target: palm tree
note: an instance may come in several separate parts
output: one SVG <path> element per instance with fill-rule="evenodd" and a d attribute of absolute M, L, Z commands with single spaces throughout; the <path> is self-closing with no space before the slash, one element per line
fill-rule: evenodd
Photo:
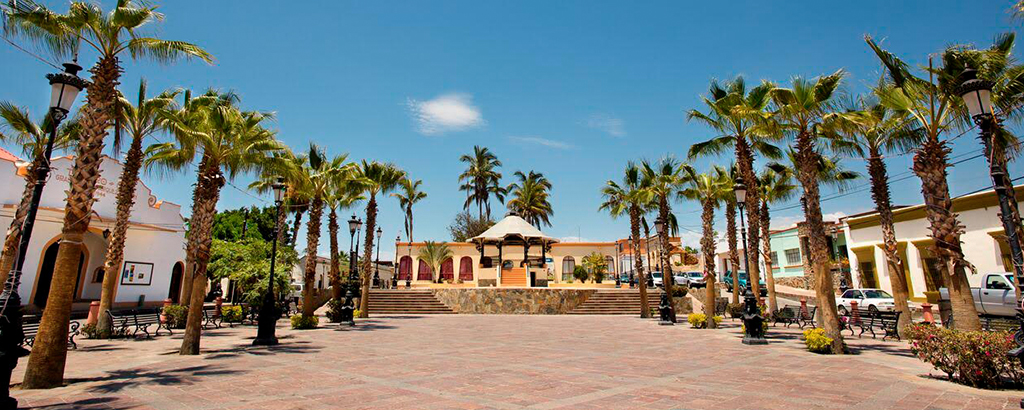
<path fill-rule="evenodd" d="M 769 158 L 778 158 L 781 153 L 771 142 L 778 138 L 778 134 L 763 129 L 770 116 L 771 91 L 776 87 L 771 83 L 766 81 L 748 91 L 743 77 L 739 76 L 722 86 L 713 80 L 709 90 L 711 98 L 703 97 L 703 101 L 707 108 L 706 114 L 694 109 L 688 112 L 688 120 L 696 120 L 707 125 L 720 134 L 707 141 L 692 145 L 687 156 L 691 158 L 719 154 L 731 148 L 734 152 L 739 175 L 748 187 L 745 205 L 747 210 L 757 210 L 759 206 L 759 194 L 754 166 L 755 155 L 760 154 Z M 747 256 L 749 281 L 756 286 L 760 280 L 758 257 L 759 241 L 759 218 L 748 218 L 747 222 L 749 235 L 743 249 Z M 755 297 L 760 301 L 760 294 L 755 291 Z M 734 299 L 738 299 L 734 291 Z"/>
<path fill-rule="evenodd" d="M 953 212 L 947 179 L 949 144 L 941 135 L 963 117 L 956 112 L 962 104 L 960 96 L 951 96 L 934 83 L 934 76 L 953 78 L 958 77 L 961 71 L 951 72 L 948 66 L 935 68 L 929 59 L 928 80 L 912 75 L 908 65 L 896 56 L 884 50 L 870 37 L 866 37 L 866 41 L 881 62 L 893 86 L 882 91 L 878 98 L 896 115 L 910 117 L 920 126 L 914 131 L 923 135 L 923 142 L 915 151 L 912 170 L 921 180 L 927 218 L 930 222 L 931 236 L 935 242 L 931 251 L 938 260 L 943 279 L 948 289 L 953 316 L 953 328 L 968 331 L 981 330 L 981 325 L 965 270 L 976 270 L 965 258 L 960 237 L 963 230 L 962 224 Z"/>
<path fill-rule="evenodd" d="M 472 155 L 462 155 L 459 160 L 467 164 L 467 169 L 459 176 L 459 180 L 462 184 L 459 189 L 467 192 L 467 197 L 463 208 L 468 209 L 472 203 L 477 203 L 479 216 L 482 220 L 485 214 L 490 219 L 490 211 L 489 198 L 493 194 L 500 202 L 504 202 L 505 191 L 500 185 L 502 174 L 496 170 L 503 164 L 487 147 L 474 146 L 474 151 Z"/>
<path fill-rule="evenodd" d="M 122 172 L 117 191 L 115 223 L 109 238 L 105 260 L 100 303 L 97 317 L 104 319 L 112 304 L 124 255 L 124 248 L 129 220 L 135 201 L 135 193 L 143 160 L 143 143 L 146 138 L 164 128 L 163 113 L 175 104 L 175 99 L 180 91 L 166 91 L 153 98 L 146 98 L 147 89 L 145 80 L 140 80 L 137 101 L 135 105 L 122 96 L 118 100 L 116 107 L 118 121 L 115 122 L 130 138 L 129 148 L 126 153 Z M 100 319 L 97 323 L 97 330 L 100 335 L 107 336 L 110 332 L 111 321 Z M 122 131 L 117 129 L 113 143 L 114 153 L 119 152 L 121 143 L 120 135 Z"/>
<path fill-rule="evenodd" d="M 419 190 L 419 187 L 422 183 L 421 179 L 414 181 L 409 178 L 406 178 L 401 181 L 401 191 L 390 194 L 398 199 L 400 207 L 405 217 L 404 223 L 404 227 L 408 239 L 411 243 L 413 232 L 413 206 L 418 202 L 426 198 L 427 194 Z"/>
<path fill-rule="evenodd" d="M 325 151 L 314 143 L 310 143 L 305 163 L 300 172 L 296 191 L 302 193 L 310 199 L 308 210 L 306 260 L 304 273 L 303 302 L 302 317 L 311 317 L 315 315 L 315 310 L 319 307 L 314 304 L 315 297 L 314 293 L 316 276 L 316 262 L 321 232 L 321 220 L 325 202 L 331 194 L 337 180 L 346 178 L 343 174 L 350 174 L 354 172 L 351 166 L 346 164 L 347 155 L 340 155 L 332 158 L 328 157 Z M 336 259 L 333 254 L 331 259 Z"/>
<path fill-rule="evenodd" d="M 634 162 L 629 162 L 624 171 L 622 182 L 618 183 L 610 179 L 601 190 L 604 200 L 599 209 L 608 211 L 614 217 L 628 215 L 630 222 L 631 253 L 638 282 L 641 302 L 640 317 L 645 318 L 650 318 L 650 312 L 642 259 L 640 247 L 640 216 L 652 207 L 653 198 L 650 190 L 646 189 L 639 167 Z"/>
<path fill-rule="evenodd" d="M 339 251 L 338 240 L 339 226 L 337 215 L 337 210 L 351 208 L 359 201 L 363 200 L 361 182 L 350 172 L 342 178 L 336 178 L 330 193 L 325 199 L 326 204 L 330 210 L 329 217 L 329 225 L 331 261 L 329 275 L 332 287 L 332 297 L 338 301 L 342 298 L 342 285 L 340 266 L 342 255 Z"/>
<path fill-rule="evenodd" d="M 371 264 L 373 260 L 373 243 L 375 236 L 378 208 L 376 198 L 378 194 L 386 194 L 392 192 L 406 177 L 406 173 L 395 165 L 390 163 L 381 163 L 376 161 L 368 162 L 364 160 L 358 170 L 358 176 L 362 179 L 365 192 L 368 198 L 366 209 L 366 225 L 364 249 L 364 255 L 362 263 L 362 289 L 360 295 L 360 317 L 368 318 L 368 310 L 369 292 L 371 276 Z"/>
<path fill-rule="evenodd" d="M 230 180 L 243 173 L 258 172 L 266 165 L 267 159 L 285 149 L 272 132 L 263 127 L 264 122 L 272 117 L 268 114 L 252 111 L 241 111 L 233 103 L 234 99 L 207 92 L 205 103 L 189 101 L 185 108 L 167 116 L 167 124 L 173 131 L 176 141 L 151 146 L 148 150 L 147 163 L 174 170 L 190 166 L 197 155 L 202 156 L 197 169 L 197 180 L 193 195 L 192 215 L 187 250 L 187 266 L 191 267 L 191 292 L 186 329 L 180 352 L 183 356 L 199 354 L 203 305 L 207 282 L 207 269 L 210 253 L 212 225 L 221 188 Z"/>
<path fill-rule="evenodd" d="M 651 193 L 660 219 L 668 225 L 671 213 L 669 198 L 675 196 L 683 185 L 683 164 L 671 157 L 664 157 L 655 164 L 647 161 L 642 161 L 642 173 L 646 187 Z M 673 307 L 673 280 L 670 253 L 670 244 L 668 238 L 667 228 L 665 232 L 657 232 L 661 250 L 660 254 L 661 260 L 663 284 L 669 305 Z"/>
<path fill-rule="evenodd" d="M 212 55 L 192 44 L 137 35 L 145 25 L 163 18 L 154 6 L 139 5 L 130 0 L 118 0 L 116 8 L 105 14 L 98 4 L 72 1 L 68 14 L 58 14 L 42 6 L 14 8 L 4 15 L 4 35 L 25 37 L 45 46 L 57 56 L 65 57 L 78 50 L 79 41 L 94 49 L 99 54 L 99 61 L 90 69 L 92 84 L 87 88 L 86 105 L 81 116 L 82 133 L 71 174 L 62 235 L 51 284 L 49 302 L 41 320 L 39 334 L 27 367 L 23 388 L 49 388 L 61 385 L 66 357 L 66 340 L 80 252 L 78 245 L 88 228 L 96 186 L 99 176 L 104 139 L 115 112 L 113 108 L 117 100 L 116 86 L 121 73 L 120 57 L 127 54 L 134 58 L 149 58 L 163 62 L 194 58 L 212 62 Z"/>
<path fill-rule="evenodd" d="M 819 179 L 819 164 L 822 157 L 817 146 L 821 135 L 818 128 L 828 114 L 845 72 L 840 70 L 834 73 L 809 80 L 799 77 L 793 78 L 791 88 L 776 88 L 771 92 L 776 108 L 774 118 L 780 130 L 795 135 L 796 177 L 803 189 L 805 221 L 807 228 L 812 272 L 823 328 L 833 340 L 832 353 L 839 354 L 846 352 L 836 307 L 833 280 L 829 267 L 829 256 L 820 202 Z"/>
<path fill-rule="evenodd" d="M 874 98 L 862 98 L 848 105 L 847 111 L 836 116 L 835 136 L 831 142 L 834 151 L 856 156 L 865 160 L 870 180 L 870 189 L 879 217 L 883 241 L 882 249 L 888 266 L 890 282 L 894 295 L 896 309 L 901 312 L 898 328 L 899 333 L 903 333 L 906 326 L 912 323 L 908 300 L 910 296 L 903 263 L 898 253 L 898 244 L 896 239 L 887 172 L 884 156 L 890 153 L 907 151 L 921 143 L 923 137 L 908 118 L 897 114 Z M 876 95 L 885 94 L 890 86 L 883 83 L 876 88 Z"/>
<path fill-rule="evenodd" d="M 790 167 L 777 170 L 767 166 L 759 176 L 759 187 L 761 198 L 761 205 L 757 213 L 751 212 L 751 218 L 756 217 L 760 219 L 762 246 L 762 257 L 765 262 L 766 276 L 766 281 L 768 292 L 768 304 L 770 312 L 776 312 L 778 308 L 771 254 L 770 212 L 769 207 L 774 204 L 791 199 L 797 187 L 792 182 L 792 172 Z"/>
<path fill-rule="evenodd" d="M 512 198 L 507 202 L 507 207 L 531 224 L 539 228 L 543 225 L 552 226 L 549 219 L 553 214 L 553 209 L 548 199 L 552 184 L 542 173 L 531 171 L 527 175 L 518 170 L 514 175 L 519 180 L 510 184 L 505 190 Z"/>
<path fill-rule="evenodd" d="M 702 224 L 701 250 L 703 254 L 706 289 L 704 308 L 708 328 L 716 328 L 713 318 L 716 314 L 715 304 L 718 294 L 716 287 L 715 268 L 716 242 L 714 228 L 714 209 L 729 196 L 733 196 L 731 183 L 726 171 L 716 166 L 706 173 L 697 174 L 692 167 L 686 166 L 684 169 L 686 186 L 677 194 L 683 198 L 700 202 L 702 210 L 701 216 Z"/>
<path fill-rule="evenodd" d="M 731 272 L 731 304 L 739 304 L 740 283 L 739 280 L 740 260 L 737 236 L 738 231 L 736 222 L 737 216 L 737 211 L 735 195 L 727 196 L 723 200 L 725 204 L 726 228 L 726 237 L 729 263 L 726 270 Z M 732 164 L 727 168 L 722 169 L 724 181 L 731 187 L 735 185 L 738 170 L 735 164 Z"/>
<path fill-rule="evenodd" d="M 441 273 L 440 268 L 444 262 L 453 257 L 453 252 L 446 242 L 441 242 L 427 241 L 419 253 L 419 259 L 425 262 L 437 275 L 437 281 L 440 282 Z"/>
<path fill-rule="evenodd" d="M 0 126 L 0 141 L 7 142 L 22 146 L 24 155 L 32 159 L 26 168 L 26 179 L 22 197 L 6 235 L 0 260 L 0 283 L 4 283 L 14 264 L 21 238 L 21 230 L 27 215 L 36 179 L 30 176 L 37 174 L 35 170 L 48 161 L 44 156 L 46 142 L 53 123 L 47 114 L 40 123 L 33 122 L 28 110 L 8 102 L 0 102 L 0 118 L 4 122 Z M 76 121 L 64 121 L 59 128 L 53 149 L 57 152 L 67 151 L 77 144 L 81 128 Z M 1 131 L 7 130 L 6 135 Z"/>

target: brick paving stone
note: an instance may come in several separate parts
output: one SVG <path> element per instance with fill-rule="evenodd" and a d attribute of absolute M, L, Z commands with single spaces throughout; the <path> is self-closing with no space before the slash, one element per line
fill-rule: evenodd
<path fill-rule="evenodd" d="M 79 409 L 187 410 L 192 409 L 575 409 L 579 410 L 668 409 L 697 410 L 726 409 L 906 409 L 911 410 L 1016 409 L 1024 392 L 980 390 L 957 385 L 930 376 L 938 373 L 912 356 L 905 343 L 853 338 L 847 341 L 858 354 L 839 357 L 808 354 L 798 339 L 798 329 L 771 328 L 769 346 L 742 346 L 738 322 L 717 330 L 694 330 L 683 324 L 674 327 L 658 326 L 656 321 L 620 316 L 527 316 L 484 315 L 406 316 L 368 318 L 353 329 L 330 324 L 316 330 L 294 331 L 279 322 L 279 347 L 250 347 L 255 328 L 247 325 L 204 332 L 202 355 L 186 357 L 176 355 L 182 332 L 145 341 L 81 340 L 79 350 L 69 352 L 65 387 L 47 390 L 13 390 L 23 407 L 44 410 Z M 14 372 L 14 381 L 22 380 L 26 359 Z"/>

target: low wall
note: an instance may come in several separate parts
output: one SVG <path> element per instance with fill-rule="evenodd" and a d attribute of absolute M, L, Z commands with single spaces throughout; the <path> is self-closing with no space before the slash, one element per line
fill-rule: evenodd
<path fill-rule="evenodd" d="M 574 309 L 585 301 L 591 295 L 597 291 L 593 289 L 519 288 L 486 288 L 456 289 L 433 289 L 434 296 L 442 303 L 457 313 L 478 314 L 564 314 Z"/>

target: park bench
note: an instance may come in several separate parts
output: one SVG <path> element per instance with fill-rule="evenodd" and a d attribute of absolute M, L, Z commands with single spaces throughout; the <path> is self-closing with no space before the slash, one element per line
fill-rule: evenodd
<path fill-rule="evenodd" d="M 23 336 L 21 345 L 25 346 L 32 347 L 40 325 L 38 316 L 27 316 L 23 318 L 22 326 Z M 68 343 L 68 349 L 77 349 L 77 345 L 73 338 L 79 334 L 80 322 L 74 320 L 69 322 Z"/>
<path fill-rule="evenodd" d="M 143 332 L 148 339 L 154 336 L 159 336 L 159 332 L 161 328 L 166 329 L 169 334 L 173 334 L 169 324 L 161 320 L 161 315 L 159 310 L 127 310 L 116 312 L 109 310 L 107 312 L 107 318 L 111 325 L 111 338 L 116 336 L 127 337 L 137 337 L 139 332 Z M 151 334 L 148 329 L 151 325 L 157 325 L 156 330 Z"/>
<path fill-rule="evenodd" d="M 861 331 L 856 335 L 860 337 L 866 332 L 870 332 L 873 339 L 877 336 L 875 330 L 880 330 L 884 332 L 883 341 L 891 337 L 901 341 L 898 331 L 898 321 L 902 311 L 887 312 L 859 308 L 854 311 L 850 311 L 840 319 L 845 330 L 849 330 L 852 337 L 855 333 L 854 326 L 858 327 Z"/>
<path fill-rule="evenodd" d="M 212 327 L 221 328 L 222 317 L 221 317 L 220 313 L 215 305 L 208 306 L 203 306 L 203 328 Z"/>
<path fill-rule="evenodd" d="M 814 317 L 816 312 L 817 307 L 815 306 L 810 307 L 810 312 L 804 312 L 800 305 L 785 305 L 781 310 L 774 315 L 774 324 L 784 323 L 787 328 L 794 324 L 798 326 L 801 329 L 809 325 L 813 329 L 816 325 Z"/>
<path fill-rule="evenodd" d="M 980 318 L 983 329 L 987 331 L 999 331 L 1016 332 L 1019 327 L 1017 321 L 1011 318 L 986 316 L 981 316 Z"/>

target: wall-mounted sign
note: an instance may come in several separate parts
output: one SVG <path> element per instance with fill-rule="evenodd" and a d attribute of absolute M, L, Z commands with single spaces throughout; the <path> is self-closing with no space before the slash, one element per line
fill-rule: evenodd
<path fill-rule="evenodd" d="M 123 270 L 122 270 L 120 282 L 123 285 L 150 285 L 152 280 L 153 270 L 154 265 L 152 263 L 140 262 L 135 262 L 125 261 Z"/>

